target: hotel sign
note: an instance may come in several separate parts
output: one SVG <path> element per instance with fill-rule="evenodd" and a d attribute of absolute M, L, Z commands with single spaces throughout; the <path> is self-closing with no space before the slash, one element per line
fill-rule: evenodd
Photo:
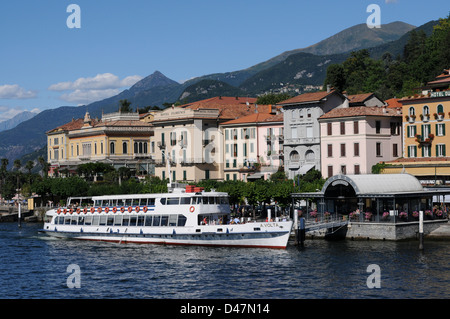
<path fill-rule="evenodd" d="M 431 98 L 442 97 L 449 97 L 450 95 L 450 91 L 443 91 L 441 92 L 431 92 L 430 98 L 431 96 Z"/>

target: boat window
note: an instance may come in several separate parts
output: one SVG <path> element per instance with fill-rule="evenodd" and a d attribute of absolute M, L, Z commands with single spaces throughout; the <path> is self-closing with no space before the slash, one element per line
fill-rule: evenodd
<path fill-rule="evenodd" d="M 132 199 L 129 198 L 125 200 L 125 206 L 131 206 L 132 202 Z"/>
<path fill-rule="evenodd" d="M 162 215 L 161 218 L 161 222 L 160 226 L 167 226 L 168 222 L 168 215 Z"/>
<path fill-rule="evenodd" d="M 181 205 L 189 205 L 191 202 L 191 198 L 189 197 L 181 197 L 180 202 Z"/>
<path fill-rule="evenodd" d="M 160 202 L 162 205 L 166 205 L 166 198 L 160 198 Z"/>
<path fill-rule="evenodd" d="M 198 204 L 201 204 L 201 197 L 192 197 L 192 203 L 191 201 L 192 205 Z"/>
<path fill-rule="evenodd" d="M 118 215 L 114 216 L 114 226 L 121 226 L 122 224 L 122 215 Z"/>
<path fill-rule="evenodd" d="M 101 226 L 105 226 L 107 221 L 107 216 L 103 215 L 102 216 L 101 214 L 100 219 L 99 225 Z"/>
<path fill-rule="evenodd" d="M 91 225 L 92 221 L 92 216 L 86 216 L 85 219 L 85 223 L 83 224 L 87 225 Z"/>
<path fill-rule="evenodd" d="M 99 225 L 99 217 L 101 216 L 97 215 L 94 215 L 93 218 L 92 225 L 97 226 Z"/>
<path fill-rule="evenodd" d="M 133 199 L 133 206 L 139 206 L 140 199 L 138 197 L 137 199 Z"/>
<path fill-rule="evenodd" d="M 228 198 L 226 197 L 222 197 L 220 198 L 221 200 L 221 204 L 228 204 L 229 202 L 228 203 Z"/>
<path fill-rule="evenodd" d="M 85 217 L 82 216 L 78 217 L 78 223 L 79 225 L 83 225 L 84 223 L 84 218 Z"/>
<path fill-rule="evenodd" d="M 122 227 L 123 226 L 129 226 L 129 215 L 123 215 Z"/>
<path fill-rule="evenodd" d="M 137 220 L 137 216 L 135 215 L 131 215 L 130 218 L 130 224 L 128 225 L 132 226 L 136 226 Z"/>
<path fill-rule="evenodd" d="M 151 205 L 155 205 L 155 198 L 148 198 L 148 203 L 146 204 Z"/>
<path fill-rule="evenodd" d="M 63 224 L 64 222 L 64 217 L 62 216 L 58 216 L 55 220 L 55 224 Z"/>
<path fill-rule="evenodd" d="M 177 226 L 177 222 L 178 216 L 176 215 L 169 215 L 169 219 L 168 222 L 169 226 Z"/>
<path fill-rule="evenodd" d="M 65 219 L 65 225 L 70 225 L 71 221 L 71 217 L 66 216 Z"/>
<path fill-rule="evenodd" d="M 179 197 L 175 197 L 177 198 L 167 198 L 167 205 L 179 205 Z"/>
<path fill-rule="evenodd" d="M 95 202 L 94 206 L 101 206 L 102 202 L 101 200 L 95 200 Z"/>
<path fill-rule="evenodd" d="M 152 219 L 153 219 L 151 215 L 147 215 L 145 221 L 145 226 L 152 226 Z"/>
<path fill-rule="evenodd" d="M 112 226 L 114 221 L 114 216 L 108 216 L 107 219 L 107 224 L 108 226 Z"/>
<path fill-rule="evenodd" d="M 186 226 L 185 225 L 187 219 L 186 216 L 180 214 L 179 216 L 178 214 L 178 221 L 177 225 L 180 227 Z"/>
<path fill-rule="evenodd" d="M 159 226 L 160 224 L 160 220 L 161 216 L 157 215 L 156 214 L 153 218 L 153 226 Z"/>
<path fill-rule="evenodd" d="M 204 204 L 208 204 L 209 200 L 208 201 L 208 197 L 202 197 L 202 203 Z"/>
<path fill-rule="evenodd" d="M 209 197 L 209 204 L 210 204 L 214 205 L 215 203 L 215 198 L 213 197 Z"/>
<path fill-rule="evenodd" d="M 138 216 L 137 222 L 137 226 L 143 226 L 144 224 L 144 217 L 145 216 L 142 215 Z"/>
<path fill-rule="evenodd" d="M 72 225 L 77 225 L 77 221 L 79 219 L 76 217 L 72 217 L 71 224 Z"/>

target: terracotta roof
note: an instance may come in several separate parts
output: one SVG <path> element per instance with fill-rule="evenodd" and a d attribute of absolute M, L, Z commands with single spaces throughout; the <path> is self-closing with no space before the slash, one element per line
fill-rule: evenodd
<path fill-rule="evenodd" d="M 222 119 L 236 119 L 250 114 L 255 112 L 255 108 L 256 98 L 242 97 L 225 97 L 216 97 L 195 102 L 179 106 L 180 108 L 199 109 L 217 109 L 220 111 L 219 116 Z M 258 105 L 258 111 L 264 113 L 269 113 L 271 106 L 269 105 Z"/>
<path fill-rule="evenodd" d="M 401 114 L 398 114 L 396 110 L 387 108 L 379 107 L 349 107 L 347 108 L 337 108 L 333 109 L 320 117 L 320 119 L 337 118 L 345 117 L 364 116 L 396 116 L 401 117 Z"/>
<path fill-rule="evenodd" d="M 330 92 L 324 91 L 315 92 L 311 93 L 305 93 L 278 103 L 277 104 L 281 105 L 294 104 L 298 104 L 312 102 L 316 102 L 320 101 L 326 97 L 337 92 L 336 90 L 331 90 Z"/>
<path fill-rule="evenodd" d="M 150 123 L 138 120 L 114 120 L 112 121 L 104 121 L 94 124 L 94 127 L 144 127 L 150 127 L 154 126 Z"/>
<path fill-rule="evenodd" d="M 74 119 L 71 121 L 67 123 L 53 129 L 47 132 L 48 133 L 50 133 L 58 131 L 69 131 L 79 129 L 83 126 L 84 122 L 85 121 L 81 118 L 79 119 Z"/>
<path fill-rule="evenodd" d="M 254 113 L 249 115 L 241 117 L 237 119 L 229 121 L 222 123 L 222 125 L 238 124 L 251 123 L 257 123 L 278 122 L 282 122 L 283 120 L 283 114 L 276 114 L 278 115 L 267 113 Z"/>
<path fill-rule="evenodd" d="M 365 101 L 369 98 L 373 96 L 375 94 L 373 93 L 363 93 L 365 94 L 348 95 L 347 98 L 349 99 L 349 103 L 361 103 Z"/>
<path fill-rule="evenodd" d="M 401 108 L 402 106 L 402 104 L 398 102 L 400 100 L 397 98 L 392 98 L 385 101 L 387 103 L 387 107 L 390 108 Z"/>
<path fill-rule="evenodd" d="M 418 158 L 399 158 L 391 161 L 387 161 L 384 163 L 391 164 L 412 163 L 429 162 L 446 162 L 450 161 L 450 157 L 420 157 Z"/>

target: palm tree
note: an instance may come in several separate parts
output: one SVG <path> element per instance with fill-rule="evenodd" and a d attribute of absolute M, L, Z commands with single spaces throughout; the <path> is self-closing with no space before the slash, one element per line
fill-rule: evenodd
<path fill-rule="evenodd" d="M 9 161 L 7 158 L 3 158 L 2 160 L 1 158 L 0 175 L 0 197 L 1 197 L 3 190 L 4 179 L 6 178 L 7 172 L 7 167 L 9 163 Z"/>
<path fill-rule="evenodd" d="M 38 160 L 41 166 L 42 166 L 42 170 L 44 174 L 45 179 L 48 175 L 48 171 L 49 165 L 48 161 L 47 163 L 43 156 L 39 156 Z"/>
<path fill-rule="evenodd" d="M 31 180 L 32 178 L 31 171 L 34 167 L 34 162 L 30 160 L 26 163 L 25 167 L 28 171 L 29 179 L 29 183 L 31 186 Z"/>
<path fill-rule="evenodd" d="M 19 192 L 20 180 L 20 173 L 21 163 L 20 159 L 16 159 L 15 161 L 14 159 L 14 164 L 13 164 L 15 169 L 17 170 L 17 192 Z"/>
<path fill-rule="evenodd" d="M 133 112 L 132 108 L 130 107 L 131 103 L 127 99 L 123 99 L 119 101 L 120 105 L 120 107 L 119 111 L 125 113 L 129 113 Z"/>

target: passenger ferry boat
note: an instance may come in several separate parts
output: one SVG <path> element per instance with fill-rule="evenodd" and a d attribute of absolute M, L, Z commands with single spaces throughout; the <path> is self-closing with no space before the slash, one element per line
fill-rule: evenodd
<path fill-rule="evenodd" d="M 231 216 L 227 193 L 213 191 L 207 192 L 201 189 L 188 186 L 184 189 L 176 188 L 170 192 L 162 194 L 144 194 L 100 196 L 91 198 L 91 205 L 83 206 L 74 204 L 74 199 L 69 200 L 67 207 L 53 209 L 46 212 L 44 228 L 40 231 L 52 236 L 85 240 L 130 243 L 180 245 L 221 246 L 277 248 L 282 249 L 286 248 L 293 222 L 290 220 L 258 222 L 254 221 L 233 220 Z"/>

